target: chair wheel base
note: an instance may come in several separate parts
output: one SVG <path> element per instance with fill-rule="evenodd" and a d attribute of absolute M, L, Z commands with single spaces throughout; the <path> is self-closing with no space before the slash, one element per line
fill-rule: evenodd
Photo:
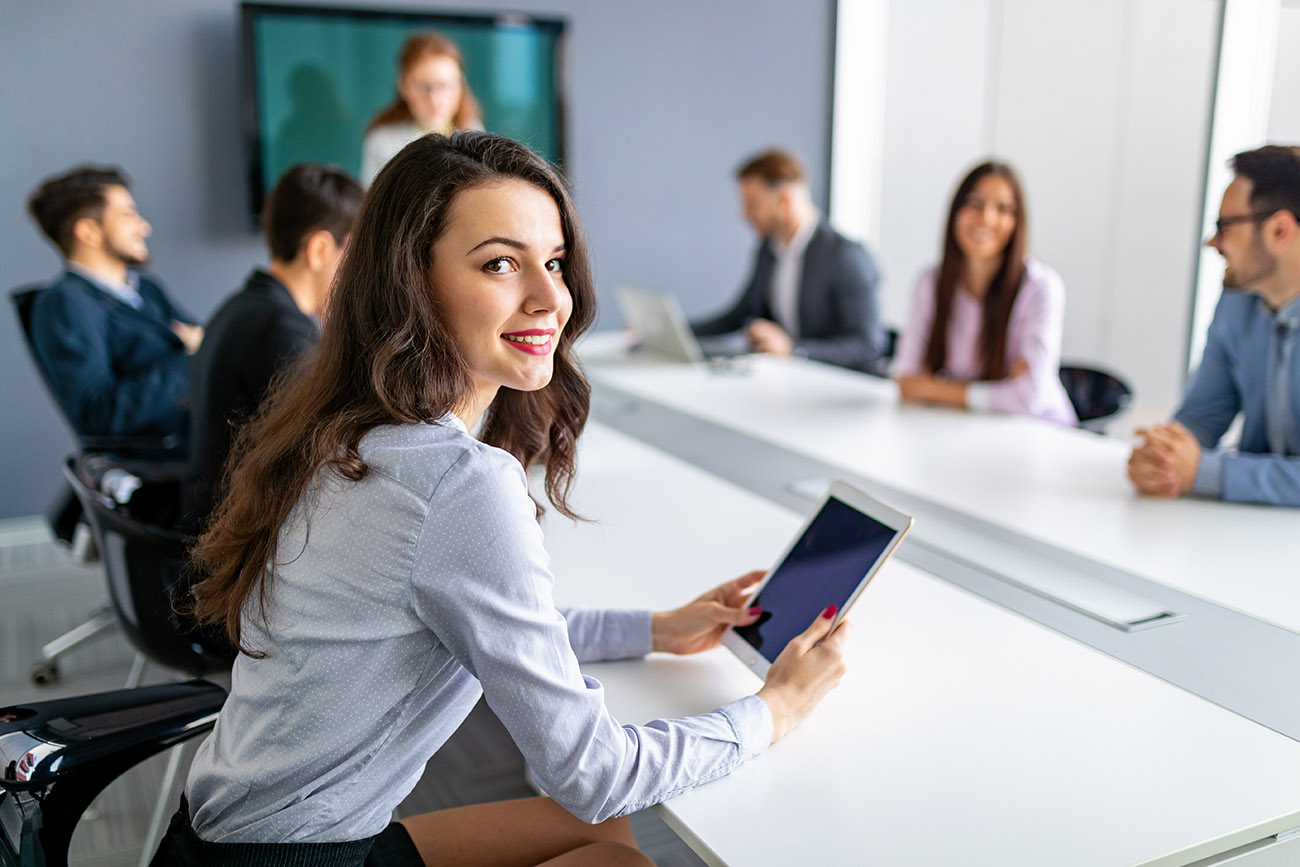
<path fill-rule="evenodd" d="M 29 676 L 32 683 L 38 686 L 51 686 L 59 681 L 59 668 L 57 662 L 50 660 L 42 660 L 32 665 L 29 671 Z"/>

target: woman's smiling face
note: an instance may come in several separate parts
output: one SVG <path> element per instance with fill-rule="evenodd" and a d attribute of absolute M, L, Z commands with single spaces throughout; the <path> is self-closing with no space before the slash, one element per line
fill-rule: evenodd
<path fill-rule="evenodd" d="M 564 277 L 565 243 L 558 205 L 546 191 L 524 181 L 510 178 L 463 190 L 450 203 L 446 230 L 434 244 L 430 283 L 446 323 L 469 369 L 473 389 L 472 402 L 481 413 L 502 386 L 525 392 L 543 388 L 551 381 L 554 351 L 574 305 Z"/>
<path fill-rule="evenodd" d="M 1013 187 L 1005 178 L 995 174 L 988 174 L 979 180 L 961 204 L 954 226 L 955 241 L 968 260 L 989 261 L 1002 256 L 1016 228 L 1019 208 Z"/>

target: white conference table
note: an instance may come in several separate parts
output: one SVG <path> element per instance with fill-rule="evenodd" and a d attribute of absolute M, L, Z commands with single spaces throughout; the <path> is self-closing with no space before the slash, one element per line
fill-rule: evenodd
<path fill-rule="evenodd" d="M 661 813 L 708 862 L 717 864 L 1056 865 L 1186 864 L 1208 857 L 1211 863 L 1258 867 L 1300 862 L 1300 840 L 1285 833 L 1300 825 L 1300 744 L 976 597 L 894 558 L 853 608 L 848 676 L 811 719 L 782 742 L 730 776 L 680 795 L 660 807 Z M 668 608 L 750 568 L 770 566 L 803 517 L 602 425 L 591 423 L 581 442 L 575 505 L 593 523 L 574 523 L 548 511 L 543 523 L 561 605 Z M 583 666 L 605 684 L 608 706 L 622 722 L 635 723 L 707 710 L 756 689 L 760 682 L 727 651 L 720 649 L 689 658 L 653 655 L 647 660 Z"/>
<path fill-rule="evenodd" d="M 600 352 L 584 353 L 589 376 L 597 386 L 604 385 L 863 476 L 941 506 L 1300 633 L 1300 569 L 1294 540 L 1300 535 L 1300 510 L 1191 500 L 1156 500 L 1136 496 L 1124 475 L 1129 443 L 1032 419 L 900 405 L 894 383 L 807 361 L 756 356 L 745 360 L 738 371 L 720 373 L 704 365 L 613 361 L 608 338 Z"/>

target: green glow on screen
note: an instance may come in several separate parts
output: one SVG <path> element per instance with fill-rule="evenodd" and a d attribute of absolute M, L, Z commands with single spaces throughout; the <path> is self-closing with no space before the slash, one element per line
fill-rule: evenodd
<path fill-rule="evenodd" d="M 396 57 L 409 33 L 434 28 L 456 42 L 464 55 L 466 79 L 482 108 L 485 129 L 521 141 L 555 163 L 559 158 L 559 124 L 554 63 L 558 29 L 522 23 L 414 21 L 406 19 L 323 17 L 265 12 L 256 18 L 253 27 L 263 185 L 267 191 L 289 166 L 306 161 L 332 163 L 358 175 L 362 140 L 368 120 L 395 97 Z"/>

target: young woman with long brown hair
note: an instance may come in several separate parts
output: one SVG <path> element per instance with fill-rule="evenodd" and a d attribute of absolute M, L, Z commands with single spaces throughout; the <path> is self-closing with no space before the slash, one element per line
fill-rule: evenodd
<path fill-rule="evenodd" d="M 972 169 L 958 186 L 948 213 L 941 264 L 921 275 L 914 292 L 910 317 L 898 345 L 893 370 L 903 400 L 984 411 L 1027 414 L 1070 425 L 1078 421 L 1058 376 L 1065 296 L 1062 280 L 1055 271 L 1027 254 L 1028 220 L 1022 186 L 1014 170 L 1005 163 L 985 162 Z"/>
<path fill-rule="evenodd" d="M 571 200 L 553 169 L 521 145 L 486 133 L 465 132 L 413 141 L 380 173 L 357 219 L 316 352 L 241 435 L 214 522 L 196 547 L 195 615 L 239 644 L 230 695 L 213 732 L 196 754 L 182 803 L 155 864 L 646 864 L 621 816 L 726 773 L 779 738 L 809 713 L 841 676 L 844 634 L 821 617 L 775 662 L 762 689 L 705 715 L 620 727 L 605 710 L 599 685 L 580 674 L 579 660 L 634 657 L 656 650 L 691 654 L 717 645 L 726 625 L 752 623 L 761 613 L 744 602 L 759 572 L 740 577 L 672 612 L 558 610 L 524 466 L 542 463 L 549 503 L 566 515 L 578 436 L 587 418 L 589 389 L 574 359 L 573 341 L 594 319 L 594 294 L 585 243 Z M 389 824 L 391 813 L 482 694 L 514 738 L 542 789 L 552 796 L 436 812 Z"/>
<path fill-rule="evenodd" d="M 430 132 L 447 135 L 457 130 L 483 128 L 480 108 L 465 77 L 463 55 L 454 41 L 435 31 L 422 31 L 407 37 L 397 58 L 398 72 L 395 98 L 369 121 L 363 141 L 360 181 L 368 187 L 383 166 L 409 142 Z"/>

